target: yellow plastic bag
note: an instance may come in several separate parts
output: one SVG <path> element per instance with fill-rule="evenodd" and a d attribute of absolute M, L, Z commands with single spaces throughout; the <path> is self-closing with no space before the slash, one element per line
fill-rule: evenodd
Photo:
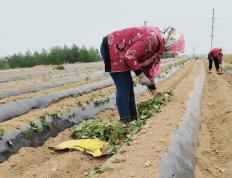
<path fill-rule="evenodd" d="M 70 150 L 76 150 L 80 151 L 84 153 L 86 153 L 94 157 L 98 157 L 109 154 L 108 153 L 107 150 L 107 143 L 98 139 L 82 139 L 78 140 L 70 140 L 62 143 L 54 147 L 50 147 L 48 148 L 55 151 Z"/>

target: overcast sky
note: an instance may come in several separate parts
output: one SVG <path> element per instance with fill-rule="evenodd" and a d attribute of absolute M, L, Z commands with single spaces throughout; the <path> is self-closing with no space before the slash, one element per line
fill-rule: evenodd
<path fill-rule="evenodd" d="M 142 26 L 145 20 L 148 21 L 148 25 L 162 27 L 170 25 L 176 28 L 184 34 L 186 41 L 186 54 L 192 54 L 194 45 L 196 53 L 207 53 L 210 48 L 211 22 L 212 14 L 212 9 L 215 8 L 215 30 L 214 47 L 223 47 L 225 53 L 232 53 L 232 15 L 231 11 L 232 7 L 232 0 L 0 0 L 0 56 L 4 56 L 13 53 L 37 50 L 46 49 L 58 45 L 62 46 L 66 44 L 69 46 L 74 43 L 80 46 L 82 44 L 88 47 L 92 46 L 98 48 L 101 42 L 103 36 L 115 30 L 135 26 Z"/>

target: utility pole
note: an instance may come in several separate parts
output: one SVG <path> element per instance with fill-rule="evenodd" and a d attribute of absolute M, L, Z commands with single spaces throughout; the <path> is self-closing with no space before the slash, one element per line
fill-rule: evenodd
<path fill-rule="evenodd" d="M 148 22 L 149 21 L 144 21 L 144 26 L 146 26 Z"/>
<path fill-rule="evenodd" d="M 212 50 L 213 44 L 214 30 L 214 22 L 215 18 L 214 15 L 214 8 L 213 11 L 212 22 L 211 31 L 212 29 L 211 36 L 211 48 Z"/>
<path fill-rule="evenodd" d="M 193 59 L 195 56 L 195 44 L 193 47 Z"/>

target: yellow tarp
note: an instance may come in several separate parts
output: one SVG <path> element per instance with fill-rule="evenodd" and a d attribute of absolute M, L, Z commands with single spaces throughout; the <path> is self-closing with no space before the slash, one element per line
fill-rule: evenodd
<path fill-rule="evenodd" d="M 98 139 L 82 139 L 78 140 L 70 140 L 62 143 L 54 147 L 49 147 L 49 149 L 51 149 L 55 151 L 67 150 L 77 150 L 86 153 L 95 157 L 99 157 L 107 154 L 107 148 L 106 150 L 107 143 Z"/>

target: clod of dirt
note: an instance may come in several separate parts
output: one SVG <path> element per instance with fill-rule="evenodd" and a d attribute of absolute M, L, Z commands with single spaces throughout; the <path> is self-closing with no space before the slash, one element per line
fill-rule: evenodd
<path fill-rule="evenodd" d="M 166 141 L 163 139 L 159 139 L 161 140 L 159 141 L 164 143 Z"/>
<path fill-rule="evenodd" d="M 151 162 L 148 160 L 144 163 L 144 167 L 150 167 L 151 166 Z"/>
<path fill-rule="evenodd" d="M 136 176 L 134 172 L 131 172 L 130 175 L 130 177 L 135 177 Z"/>

